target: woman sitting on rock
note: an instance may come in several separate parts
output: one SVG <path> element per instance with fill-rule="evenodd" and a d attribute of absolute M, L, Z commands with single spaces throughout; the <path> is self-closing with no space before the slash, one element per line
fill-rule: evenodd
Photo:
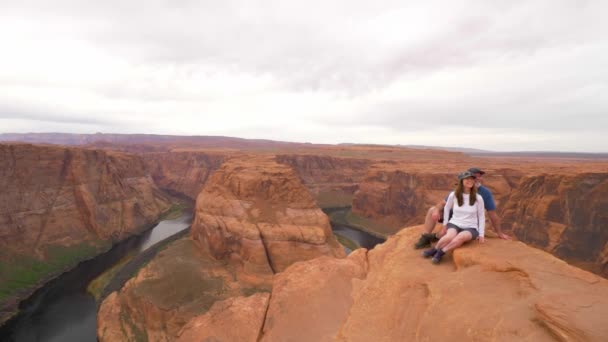
<path fill-rule="evenodd" d="M 433 264 L 438 264 L 445 253 L 458 247 L 471 240 L 476 239 L 483 243 L 484 239 L 485 220 L 484 201 L 475 188 L 475 177 L 471 172 L 467 171 L 458 175 L 459 182 L 455 190 L 448 197 L 447 202 L 444 208 L 444 225 L 443 229 L 447 231 L 445 235 L 438 241 L 435 247 L 424 251 L 422 255 L 427 258 L 432 257 Z M 450 209 L 453 209 L 453 216 L 449 218 Z"/>

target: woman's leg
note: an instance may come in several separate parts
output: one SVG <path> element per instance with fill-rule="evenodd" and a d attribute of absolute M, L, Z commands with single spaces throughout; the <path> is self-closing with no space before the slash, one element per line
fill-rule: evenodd
<path fill-rule="evenodd" d="M 466 242 L 472 240 L 472 234 L 467 231 L 463 231 L 458 234 L 446 244 L 441 247 L 442 252 L 447 252 L 454 249 L 459 247 Z"/>
<path fill-rule="evenodd" d="M 456 229 L 452 228 L 448 228 L 447 232 L 438 242 L 435 247 L 437 249 L 441 249 L 448 245 L 457 235 L 458 234 Z"/>

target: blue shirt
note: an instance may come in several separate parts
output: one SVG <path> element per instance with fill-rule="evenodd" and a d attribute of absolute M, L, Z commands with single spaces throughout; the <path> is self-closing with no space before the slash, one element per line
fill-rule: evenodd
<path fill-rule="evenodd" d="M 496 206 L 491 191 L 487 188 L 485 186 L 481 185 L 477 190 L 478 194 L 483 198 L 484 202 L 485 208 L 487 211 L 491 211 L 496 210 Z"/>

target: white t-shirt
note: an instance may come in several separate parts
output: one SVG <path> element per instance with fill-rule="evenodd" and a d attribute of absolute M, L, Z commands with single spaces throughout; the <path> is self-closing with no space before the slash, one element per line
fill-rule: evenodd
<path fill-rule="evenodd" d="M 459 206 L 456 198 L 455 197 L 455 192 L 451 192 L 447 200 L 444 210 L 444 225 L 448 222 L 452 223 L 461 228 L 476 228 L 479 232 L 479 236 L 484 237 L 485 229 L 485 210 L 483 198 L 478 193 L 476 196 L 476 201 L 473 206 L 469 205 L 469 194 L 463 194 L 463 205 Z M 453 210 L 453 215 L 450 220 L 449 217 L 450 210 Z"/>

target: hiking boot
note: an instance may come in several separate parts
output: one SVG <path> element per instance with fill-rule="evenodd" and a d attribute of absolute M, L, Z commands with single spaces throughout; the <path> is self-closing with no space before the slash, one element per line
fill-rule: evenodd
<path fill-rule="evenodd" d="M 436 242 L 440 240 L 440 238 L 436 236 L 438 235 L 435 233 L 431 233 L 429 234 L 431 238 L 431 242 Z"/>
<path fill-rule="evenodd" d="M 441 250 L 437 250 L 437 251 L 434 255 L 432 259 L 432 263 L 434 264 L 438 264 L 440 263 L 442 258 L 445 253 Z"/>
<path fill-rule="evenodd" d="M 438 250 L 436 248 L 432 248 L 427 250 L 426 250 L 422 252 L 422 256 L 426 258 L 428 258 L 434 256 Z"/>
<path fill-rule="evenodd" d="M 418 249 L 424 248 L 430 246 L 432 241 L 435 240 L 436 242 L 437 238 L 434 233 L 430 233 L 428 234 L 422 234 L 419 239 L 417 243 L 415 244 L 415 248 Z"/>

